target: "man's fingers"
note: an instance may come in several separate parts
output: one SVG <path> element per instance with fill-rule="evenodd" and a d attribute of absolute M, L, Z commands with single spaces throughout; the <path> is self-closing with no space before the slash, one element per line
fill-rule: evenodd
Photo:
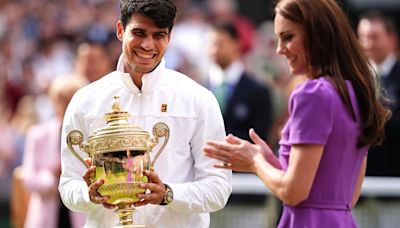
<path fill-rule="evenodd" d="M 84 176 L 82 176 L 85 181 L 88 187 L 89 186 L 91 185 L 91 180 L 94 176 L 96 169 L 96 167 L 95 166 L 91 166 L 83 175 Z"/>
<path fill-rule="evenodd" d="M 154 200 L 158 199 L 158 196 L 155 194 L 147 193 L 149 194 L 142 193 L 144 194 L 138 194 L 138 198 L 142 199 L 146 201 L 151 202 L 156 201 Z"/>
<path fill-rule="evenodd" d="M 114 209 L 118 206 L 110 204 L 106 203 L 103 203 L 103 206 L 108 209 Z"/>
<path fill-rule="evenodd" d="M 110 196 L 101 196 L 98 191 L 97 191 L 100 186 L 104 184 L 104 180 L 98 180 L 94 182 L 89 186 L 89 192 L 90 198 L 92 202 L 98 204 L 102 204 L 107 203 L 107 202 L 110 198 Z"/>
<path fill-rule="evenodd" d="M 90 198 L 93 203 L 100 204 L 106 204 L 107 202 L 110 198 L 109 196 L 102 196 L 98 194 L 99 195 L 91 196 Z"/>
<path fill-rule="evenodd" d="M 160 178 L 159 177 L 156 172 L 147 170 L 144 170 L 143 173 L 145 175 L 149 178 L 149 182 L 157 184 L 161 184 L 162 182 Z"/>
<path fill-rule="evenodd" d="M 90 166 L 92 165 L 92 159 L 90 158 L 85 158 L 84 160 L 87 165 Z"/>
<path fill-rule="evenodd" d="M 143 183 L 139 184 L 139 187 L 143 189 L 147 189 L 151 191 L 149 192 L 158 192 L 163 190 L 161 189 L 165 187 L 164 186 L 163 184 L 149 183 Z"/>
<path fill-rule="evenodd" d="M 104 180 L 103 179 L 99 179 L 101 180 L 98 180 L 92 183 L 89 187 L 89 191 L 96 192 L 97 192 L 97 190 L 100 186 L 104 184 Z"/>

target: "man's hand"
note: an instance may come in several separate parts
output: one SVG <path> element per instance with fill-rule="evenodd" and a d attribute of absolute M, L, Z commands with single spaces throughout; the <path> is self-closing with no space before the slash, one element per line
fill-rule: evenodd
<path fill-rule="evenodd" d="M 83 179 L 84 179 L 88 187 L 88 191 L 90 199 L 93 203 L 98 204 L 103 204 L 104 207 L 110 209 L 114 209 L 115 205 L 108 204 L 107 202 L 110 198 L 110 196 L 101 196 L 97 191 L 100 186 L 104 184 L 104 180 L 99 180 L 92 182 L 90 181 L 94 179 L 96 168 L 95 166 L 91 166 L 83 175 Z"/>
<path fill-rule="evenodd" d="M 149 179 L 149 183 L 142 183 L 138 186 L 141 188 L 147 189 L 151 192 L 143 194 L 139 194 L 137 195 L 140 200 L 141 198 L 141 201 L 134 203 L 135 208 L 136 207 L 141 206 L 148 204 L 153 204 L 158 205 L 163 202 L 166 191 L 165 185 L 163 183 L 159 177 L 155 172 L 146 170 L 144 173 Z"/>

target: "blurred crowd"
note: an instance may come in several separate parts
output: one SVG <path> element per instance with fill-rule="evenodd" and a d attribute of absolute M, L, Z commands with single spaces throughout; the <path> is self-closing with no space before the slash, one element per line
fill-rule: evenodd
<path fill-rule="evenodd" d="M 56 79 L 67 77 L 71 80 L 84 81 L 86 84 L 95 81 L 115 69 L 121 50 L 121 44 L 115 35 L 115 27 L 119 12 L 119 0 L 0 0 L 0 66 L 0 138 L 0 220 L 9 215 L 13 170 L 23 165 L 26 138 L 28 130 L 33 126 L 51 120 L 58 113 L 49 92 L 52 84 Z M 176 0 L 178 11 L 177 19 L 173 29 L 168 50 L 165 56 L 167 66 L 184 73 L 202 85 L 211 89 L 210 80 L 216 72 L 225 72 L 212 53 L 212 39 L 209 34 L 214 24 L 227 22 L 235 26 L 238 36 L 240 54 L 239 59 L 250 78 L 269 90 L 271 105 L 269 111 L 271 122 L 263 136 L 273 147 L 277 145 L 280 129 L 286 117 L 287 99 L 293 88 L 302 78 L 290 79 L 286 61 L 275 53 L 276 43 L 272 21 L 267 21 L 257 25 L 249 18 L 239 13 L 237 1 L 232 0 Z M 244 111 L 240 108 L 231 112 L 242 115 Z"/>
<path fill-rule="evenodd" d="M 10 199 L 17 189 L 12 189 L 13 173 L 17 167 L 22 167 L 18 173 L 22 183 L 24 153 L 27 154 L 25 144 L 28 130 L 34 126 L 51 120 L 57 113 L 57 108 L 50 96 L 49 91 L 53 82 L 58 78 L 67 77 L 71 80 L 84 80 L 86 84 L 94 81 L 114 70 L 121 51 L 121 45 L 115 34 L 115 26 L 119 11 L 119 0 L 113 0 L 11 0 L 0 0 L 0 78 L 0 189 L 1 219 L 9 215 Z M 251 73 L 253 79 L 269 88 L 273 96 L 274 106 L 269 110 L 275 121 L 284 112 L 285 106 L 284 89 L 289 82 L 288 71 L 282 58 L 276 56 L 272 22 L 266 22 L 257 27 L 249 18 L 239 14 L 237 2 L 230 0 L 211 1 L 177 0 L 178 12 L 169 47 L 165 57 L 168 67 L 181 71 L 199 83 L 207 87 L 210 73 L 217 66 L 210 56 L 208 34 L 214 23 L 228 22 L 234 25 L 239 35 L 240 55 L 247 71 Z M 270 135 L 271 143 L 275 143 L 273 134 Z"/>

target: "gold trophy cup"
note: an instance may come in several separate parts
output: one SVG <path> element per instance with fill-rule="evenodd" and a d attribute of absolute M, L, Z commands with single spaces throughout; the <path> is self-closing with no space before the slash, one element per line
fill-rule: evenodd
<path fill-rule="evenodd" d="M 112 107 L 112 112 L 105 114 L 105 118 L 107 122 L 106 126 L 98 129 L 88 138 L 88 144 L 84 144 L 83 134 L 77 130 L 71 131 L 67 136 L 67 144 L 70 151 L 88 168 L 87 163 L 78 154 L 74 149 L 72 145 L 79 145 L 80 150 L 87 153 L 92 160 L 92 165 L 96 166 L 96 173 L 93 181 L 104 179 L 104 183 L 97 191 L 104 196 L 110 196 L 108 203 L 116 206 L 116 211 L 119 217 L 119 224 L 115 227 L 146 227 L 143 225 L 135 224 L 132 217 L 134 210 L 133 203 L 138 202 L 137 194 L 147 191 L 137 186 L 141 183 L 148 183 L 148 178 L 143 173 L 144 170 L 153 170 L 155 162 L 167 143 L 169 138 L 169 127 L 164 123 L 156 123 L 153 128 L 153 133 L 155 137 L 150 139 L 149 133 L 137 126 L 128 124 L 128 119 L 129 113 L 121 110 L 118 96 L 114 96 Z M 152 161 L 149 154 L 156 145 L 161 137 L 165 137 L 164 141 L 162 145 Z"/>

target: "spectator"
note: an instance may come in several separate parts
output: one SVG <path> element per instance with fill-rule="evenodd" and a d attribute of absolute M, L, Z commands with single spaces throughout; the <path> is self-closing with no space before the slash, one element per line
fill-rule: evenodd
<path fill-rule="evenodd" d="M 219 1 L 211 0 L 207 0 L 207 4 L 210 14 L 210 18 L 213 23 L 232 23 L 235 27 L 239 35 L 240 49 L 243 55 L 247 54 L 253 47 L 253 43 L 255 30 L 255 27 L 252 21 L 245 16 L 240 14 L 238 10 L 238 5 L 237 0 L 217 0 Z"/>
<path fill-rule="evenodd" d="M 254 79 L 254 76 L 247 72 L 244 65 L 240 48 L 239 35 L 233 24 L 229 23 L 221 23 L 215 25 L 209 35 L 209 50 L 210 56 L 216 64 L 216 69 L 210 71 L 209 80 L 209 86 L 215 95 L 219 103 L 224 119 L 225 127 L 227 133 L 231 133 L 245 139 L 250 140 L 248 136 L 248 129 L 255 128 L 265 140 L 271 128 L 273 115 L 271 94 L 268 88 Z"/>
<path fill-rule="evenodd" d="M 366 175 L 369 176 L 393 176 L 400 177 L 400 166 L 397 164 L 400 159 L 400 69 L 400 63 L 396 55 L 398 35 L 394 21 L 388 17 L 376 11 L 372 11 L 361 15 L 357 30 L 360 43 L 371 62 L 377 75 L 377 80 L 389 98 L 389 106 L 392 111 L 392 118 L 386 123 L 385 130 L 385 138 L 382 144 L 370 148 L 368 156 L 369 156 Z"/>
<path fill-rule="evenodd" d="M 53 119 L 36 125 L 29 129 L 26 139 L 26 145 L 23 160 L 23 180 L 30 195 L 29 204 L 24 227 L 29 228 L 40 228 L 44 227 L 51 228 L 58 228 L 62 227 L 69 228 L 79 228 L 83 226 L 84 218 L 84 213 L 80 214 L 69 212 L 61 202 L 58 191 L 59 176 L 61 171 L 60 151 L 61 125 L 65 110 L 74 93 L 85 84 L 84 81 L 76 78 L 64 77 L 57 79 L 51 83 L 49 91 L 50 97 L 55 107 L 56 115 Z"/>
<path fill-rule="evenodd" d="M 75 69 L 77 76 L 82 77 L 90 83 L 95 81 L 99 79 L 103 76 L 111 72 L 112 70 L 113 64 L 106 47 L 104 43 L 94 42 L 86 41 L 88 42 L 82 42 L 78 47 L 76 52 L 75 65 Z"/>

